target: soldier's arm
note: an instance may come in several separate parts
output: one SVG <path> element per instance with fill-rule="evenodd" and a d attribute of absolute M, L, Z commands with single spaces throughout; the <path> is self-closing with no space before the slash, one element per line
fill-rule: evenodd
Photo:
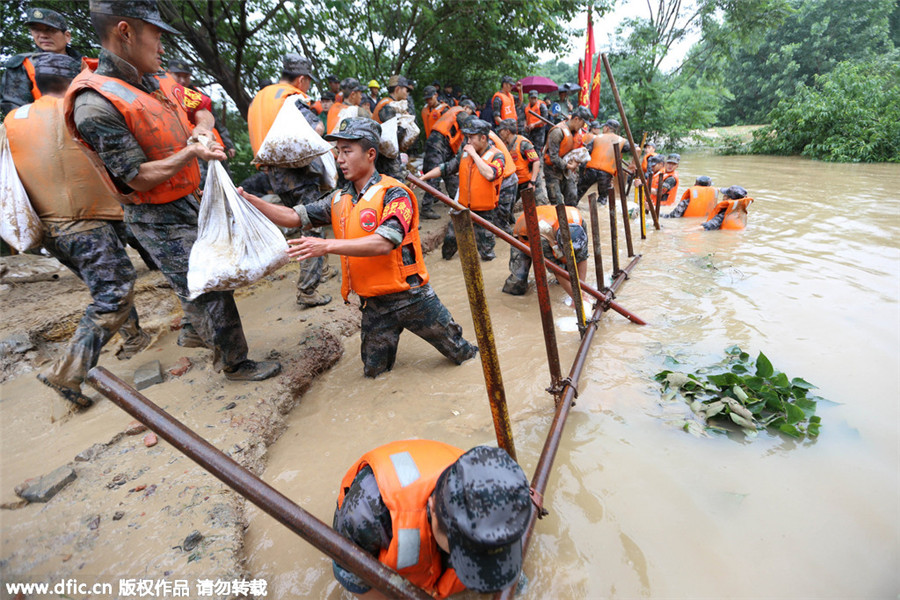
<path fill-rule="evenodd" d="M 549 135 L 547 144 L 548 148 L 547 152 L 550 156 L 551 162 L 559 171 L 564 171 L 567 167 L 567 161 L 559 156 L 559 150 L 563 135 L 558 127 L 553 129 L 552 129 Z"/>
<path fill-rule="evenodd" d="M 529 170 L 531 175 L 529 183 L 534 185 L 540 172 L 540 163 L 538 154 L 534 146 L 528 141 L 523 141 L 520 146 L 523 157 L 529 162 Z"/>
<path fill-rule="evenodd" d="M 22 61 L 20 56 L 13 56 L 7 63 L 0 84 L 0 90 L 2 90 L 2 98 L 0 98 L 0 109 L 4 116 L 16 108 L 34 101 L 31 91 L 32 88 L 31 83 L 24 69 L 21 65 Z M 10 65 L 18 63 L 16 67 Z"/>
<path fill-rule="evenodd" d="M 301 216 L 295 208 L 286 207 L 281 205 L 271 204 L 252 194 L 246 191 L 241 186 L 236 189 L 241 196 L 266 216 L 270 221 L 279 226 L 287 228 L 297 228 L 303 225 Z M 301 206 L 304 210 L 304 215 L 306 207 Z"/>
<path fill-rule="evenodd" d="M 499 124 L 501 120 L 502 101 L 499 96 L 494 96 L 492 101 L 492 105 L 493 117 L 495 124 Z"/>

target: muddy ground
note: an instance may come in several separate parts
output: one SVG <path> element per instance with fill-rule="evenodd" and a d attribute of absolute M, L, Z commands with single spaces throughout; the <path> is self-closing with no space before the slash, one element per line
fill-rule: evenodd
<path fill-rule="evenodd" d="M 72 578 L 86 584 L 112 583 L 114 597 L 120 597 L 120 580 L 187 581 L 193 598 L 198 580 L 251 580 L 243 560 L 244 500 L 163 440 L 148 447 L 145 432 L 128 434 L 131 417 L 86 385 L 85 390 L 97 403 L 84 413 L 70 414 L 65 403 L 33 376 L 60 353 L 90 300 L 85 285 L 52 259 L 26 255 L 0 259 L 6 267 L 0 285 L 0 438 L 0 582 L 56 582 Z M 104 349 L 99 363 L 130 384 L 137 367 L 159 360 L 166 380 L 141 392 L 229 456 L 259 475 L 265 468 L 267 447 L 282 433 L 284 420 L 319 374 L 329 369 L 345 351 L 358 353 L 357 347 L 344 348 L 343 338 L 359 330 L 359 309 L 340 301 L 340 276 L 327 281 L 320 289 L 335 299 L 327 306 L 303 310 L 294 303 L 299 266 L 293 263 L 236 295 L 252 359 L 280 359 L 284 368 L 280 376 L 264 382 L 229 382 L 211 368 L 211 351 L 176 346 L 182 309 L 161 274 L 147 269 L 135 252 L 131 257 L 138 270 L 136 304 L 143 328 L 153 335 L 153 344 L 132 359 L 119 362 L 114 354 L 121 341 L 117 335 Z M 68 465 L 78 477 L 45 503 L 28 503 L 15 493 L 22 484 Z M 422 222 L 422 241 L 426 252 L 438 246 L 448 221 L 445 207 L 438 207 L 442 220 Z M 0 597 L 12 597 L 3 585 Z M 231 593 L 203 597 L 231 598 Z M 330 257 L 330 265 L 339 267 L 336 257 Z"/>

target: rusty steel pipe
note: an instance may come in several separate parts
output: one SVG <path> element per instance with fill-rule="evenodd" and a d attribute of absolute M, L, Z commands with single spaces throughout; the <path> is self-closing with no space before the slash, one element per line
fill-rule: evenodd
<path fill-rule="evenodd" d="M 616 198 L 614 187 L 610 187 L 608 191 L 608 210 L 610 225 L 611 247 L 613 277 L 619 272 L 618 235 L 616 219 L 616 210 L 615 206 Z"/>
<path fill-rule="evenodd" d="M 489 310 L 485 295 L 483 279 L 473 226 L 468 214 L 469 209 L 462 211 L 450 211 L 457 238 L 457 244 L 478 344 L 494 427 L 498 444 L 516 461 L 516 456 L 511 425 Z"/>
<path fill-rule="evenodd" d="M 598 289 L 605 289 L 605 281 L 602 261 L 599 224 L 599 219 L 597 199 L 597 194 L 592 192 L 588 196 L 589 209 L 591 226 L 591 233 L 595 267 L 597 285 Z"/>
<path fill-rule="evenodd" d="M 605 53 L 601 53 L 601 57 L 610 85 L 614 98 L 618 108 L 630 147 L 632 151 L 640 178 L 649 199 L 649 186 L 645 176 L 640 167 L 642 159 L 642 148 L 636 148 L 630 127 L 628 121 L 607 56 Z M 651 207 L 651 215 L 653 218 L 655 229 L 659 230 L 660 228 L 658 208 L 655 212 Z"/>
<path fill-rule="evenodd" d="M 552 312 L 546 269 L 544 261 L 532 261 L 537 291 L 538 301 L 551 379 L 551 389 L 557 389 L 561 378 L 561 367 Z M 521 194 L 525 223 L 532 255 L 542 256 L 542 247 L 533 189 L 524 189 Z M 555 399 L 559 401 L 558 392 Z"/>
<path fill-rule="evenodd" d="M 556 412 L 531 482 L 536 497 L 543 505 L 543 495 L 546 490 L 552 468 L 569 412 L 577 392 L 576 387 L 583 369 L 600 317 L 607 308 L 601 304 L 597 304 L 580 345 L 568 377 L 565 381 L 565 392 L 561 401 L 557 405 Z M 538 516 L 536 509 L 532 514 L 522 541 L 523 560 L 527 551 Z M 641 258 L 638 254 L 620 274 L 610 287 L 610 291 L 614 292 Z M 514 582 L 511 586 L 494 595 L 494 600 L 508 600 L 513 597 L 518 582 Z"/>
<path fill-rule="evenodd" d="M 530 256 L 534 261 L 530 248 L 501 229 L 474 213 L 470 213 L 471 220 L 476 224 L 491 232 L 497 237 Z M 579 281 L 581 287 L 585 292 L 604 303 L 608 303 L 609 307 L 632 322 L 639 325 L 646 325 L 645 321 L 629 311 L 599 291 L 583 281 Z M 417 177 L 409 175 L 407 180 L 447 205 L 457 210 L 464 210 L 465 208 L 435 188 L 426 183 Z M 547 268 L 555 274 L 568 280 L 569 276 L 566 270 L 561 268 L 544 257 L 544 262 Z"/>
<path fill-rule="evenodd" d="M 413 600 L 432 600 L 430 595 L 384 565 L 239 464 L 103 367 L 95 367 L 88 372 L 86 381 L 98 391 L 224 483 L 334 560 L 389 597 Z"/>
<path fill-rule="evenodd" d="M 624 175 L 622 167 L 622 157 L 619 144 L 617 141 L 613 146 L 617 168 L 616 178 L 620 195 L 623 223 L 626 241 L 627 255 L 629 258 L 634 256 L 634 251 L 627 204 Z"/>
<path fill-rule="evenodd" d="M 562 239 L 563 250 L 565 257 L 566 268 L 570 277 L 570 281 L 575 281 L 579 280 L 579 275 L 577 269 L 576 259 L 565 205 L 556 205 L 557 219 L 559 229 Z M 580 289 L 576 290 L 573 285 L 573 293 L 572 298 L 577 320 L 579 332 L 582 337 L 584 336 L 586 323 L 583 300 Z"/>

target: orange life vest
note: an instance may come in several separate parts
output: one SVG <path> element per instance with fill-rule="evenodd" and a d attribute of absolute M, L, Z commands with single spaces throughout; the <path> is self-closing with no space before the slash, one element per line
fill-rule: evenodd
<path fill-rule="evenodd" d="M 711 186 L 702 186 L 696 185 L 687 189 L 683 194 L 681 200 L 689 198 L 689 203 L 682 216 L 685 217 L 706 217 L 716 205 L 716 189 Z"/>
<path fill-rule="evenodd" d="M 535 105 L 529 104 L 526 108 L 525 114 L 526 126 L 540 125 L 544 123 L 541 118 L 532 114 L 532 111 L 538 115 L 542 114 L 541 113 L 541 103 L 540 101 Z"/>
<path fill-rule="evenodd" d="M 36 80 L 35 68 L 29 57 L 26 57 L 23 61 L 22 65 L 31 84 L 31 92 L 34 99 L 36 100 L 42 97 L 42 95 L 38 87 Z"/>
<path fill-rule="evenodd" d="M 380 100 L 377 103 L 373 112 L 373 118 L 376 122 L 381 123 L 383 122 L 379 116 L 382 108 L 392 101 L 394 101 L 392 97 L 388 95 Z"/>
<path fill-rule="evenodd" d="M 186 87 L 179 84 L 167 73 L 155 76 L 166 95 L 180 101 L 180 105 L 186 110 L 196 108 L 199 106 L 205 96 L 203 93 Z M 224 147 L 224 143 L 217 129 L 213 127 L 212 132 L 215 141 Z M 197 125 L 193 122 L 192 125 Z"/>
<path fill-rule="evenodd" d="M 123 212 L 120 202 L 128 202 L 114 187 L 103 169 L 95 164 L 82 144 L 74 140 L 66 128 L 62 100 L 49 96 L 44 96 L 30 104 L 24 105 L 11 112 L 5 119 L 6 131 L 14 164 L 33 207 L 41 219 L 56 220 L 122 220 Z"/>
<path fill-rule="evenodd" d="M 511 153 L 512 161 L 515 166 L 519 185 L 531 180 L 531 162 L 527 160 L 521 147 L 522 141 L 531 142 L 522 135 L 517 135 Z"/>
<path fill-rule="evenodd" d="M 559 226 L 557 211 L 555 205 L 542 205 L 536 207 L 536 214 L 539 222 L 544 222 L 550 225 L 555 236 Z M 514 236 L 524 241 L 528 240 L 527 228 L 525 222 L 525 217 L 523 213 L 518 218 L 514 226 L 513 233 Z M 583 218 L 576 207 L 566 206 L 566 213 L 569 224 L 583 226 Z M 556 244 L 555 239 L 551 243 Z"/>
<path fill-rule="evenodd" d="M 457 153 L 461 144 L 463 139 L 463 135 L 457 123 L 456 116 L 465 109 L 459 106 L 455 106 L 448 109 L 433 125 L 432 130 L 437 131 L 448 138 L 452 152 Z"/>
<path fill-rule="evenodd" d="M 300 94 L 309 102 L 309 98 L 300 89 L 285 83 L 277 83 L 265 87 L 256 94 L 248 110 L 247 118 L 250 142 L 253 154 L 256 155 L 280 110 L 289 96 Z"/>
<path fill-rule="evenodd" d="M 460 162 L 459 171 L 459 203 L 474 211 L 485 211 L 492 210 L 498 206 L 499 200 L 499 192 L 504 175 L 500 174 L 492 181 L 487 180 L 480 172 L 472 157 L 465 155 Z M 489 164 L 495 155 L 504 153 L 497 147 L 489 147 L 481 157 Z"/>
<path fill-rule="evenodd" d="M 669 172 L 661 171 L 656 176 L 657 180 L 656 191 L 657 195 L 662 193 L 662 183 L 670 177 L 675 177 L 675 185 L 667 193 L 666 199 L 659 204 L 662 206 L 674 205 L 677 200 L 677 193 L 679 185 L 679 179 L 677 171 Z M 653 197 L 654 203 L 656 200 L 656 196 Z"/>
<path fill-rule="evenodd" d="M 441 102 L 433 109 L 429 108 L 427 105 L 423 107 L 421 114 L 425 130 L 426 139 L 430 134 L 434 124 L 449 108 L 448 104 Z"/>
<path fill-rule="evenodd" d="M 410 189 L 394 178 L 382 175 L 381 180 L 370 187 L 355 205 L 350 194 L 344 194 L 339 190 L 333 195 L 331 213 L 333 230 L 337 239 L 355 239 L 373 234 L 382 221 L 384 206 L 384 195 L 389 188 L 401 187 L 408 193 L 411 200 L 412 215 L 405 215 L 410 229 L 401 244 L 385 255 L 365 257 L 341 256 L 342 276 L 342 296 L 347 302 L 351 290 L 363 298 L 383 295 L 408 290 L 412 287 L 407 281 L 409 275 L 418 275 L 420 279 L 419 287 L 429 281 L 420 242 L 418 208 L 416 197 Z M 411 247 L 416 263 L 404 266 L 402 252 L 403 247 Z"/>
<path fill-rule="evenodd" d="M 489 133 L 489 137 L 494 143 L 496 147 L 500 149 L 504 156 L 504 169 L 502 175 L 503 180 L 516 172 L 516 167 L 509 150 L 500 137 L 495 132 L 491 131 Z"/>
<path fill-rule="evenodd" d="M 614 149 L 613 144 L 618 141 L 620 144 L 625 139 L 613 133 L 605 133 L 594 137 L 591 158 L 585 167 L 603 171 L 615 176 L 617 172 Z"/>
<path fill-rule="evenodd" d="M 560 159 L 572 150 L 583 146 L 583 136 L 580 129 L 574 136 L 568 126 L 566 120 L 554 126 L 562 130 L 564 137 L 560 144 L 559 153 Z M 545 162 L 548 166 L 552 166 L 552 163 L 549 152 L 544 153 Z"/>
<path fill-rule="evenodd" d="M 192 131 L 186 112 L 176 99 L 166 94 L 162 88 L 150 94 L 119 79 L 100 75 L 88 67 L 73 80 L 68 89 L 64 100 L 66 124 L 70 133 L 80 142 L 85 143 L 76 129 L 74 119 L 74 100 L 83 89 L 92 89 L 111 102 L 124 117 L 129 129 L 150 161 L 163 160 L 185 148 Z M 200 174 L 197 160 L 192 160 L 172 177 L 148 191 L 136 191 L 127 197 L 135 204 L 162 204 L 177 200 L 196 191 L 200 182 Z"/>
<path fill-rule="evenodd" d="M 492 96 L 492 107 L 494 99 L 499 97 L 501 100 L 501 107 L 499 115 L 494 115 L 500 117 L 501 120 L 510 119 L 516 119 L 517 117 L 515 106 L 515 102 L 512 95 L 499 91 Z"/>
<path fill-rule="evenodd" d="M 426 509 L 428 500 L 434 490 L 439 476 L 463 454 L 462 450 L 440 442 L 425 440 L 408 440 L 389 443 L 364 454 L 347 472 L 342 480 L 337 502 L 338 508 L 343 505 L 344 498 L 358 472 L 368 465 L 372 469 L 382 498 L 391 515 L 392 537 L 389 547 L 380 551 L 379 561 L 433 596 L 442 599 L 465 590 L 452 568 L 443 572 L 440 551 L 435 541 Z"/>
<path fill-rule="evenodd" d="M 653 156 L 657 154 L 657 153 L 652 151 L 650 152 L 645 154 L 642 158 L 641 164 L 642 172 L 646 173 L 647 171 L 647 165 L 649 157 Z"/>
<path fill-rule="evenodd" d="M 748 207 L 755 199 L 746 197 L 738 200 L 725 200 L 718 203 L 708 216 L 707 220 L 711 219 L 723 211 L 725 211 L 725 215 L 722 223 L 720 229 L 725 230 L 739 230 L 745 228 L 748 220 Z"/>
<path fill-rule="evenodd" d="M 341 110 L 346 107 L 346 105 L 336 100 L 328 111 L 326 121 L 326 133 L 331 133 L 337 125 L 338 121 L 338 116 Z"/>

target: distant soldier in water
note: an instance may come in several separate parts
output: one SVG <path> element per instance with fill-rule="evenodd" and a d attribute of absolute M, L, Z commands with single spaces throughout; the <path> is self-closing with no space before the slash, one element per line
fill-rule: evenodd
<path fill-rule="evenodd" d="M 709 230 L 723 229 L 728 230 L 745 229 L 747 222 L 749 205 L 755 200 L 750 197 L 745 189 L 739 186 L 731 186 L 720 191 L 726 199 L 718 203 L 708 216 L 708 220 L 702 225 L 704 229 Z"/>

